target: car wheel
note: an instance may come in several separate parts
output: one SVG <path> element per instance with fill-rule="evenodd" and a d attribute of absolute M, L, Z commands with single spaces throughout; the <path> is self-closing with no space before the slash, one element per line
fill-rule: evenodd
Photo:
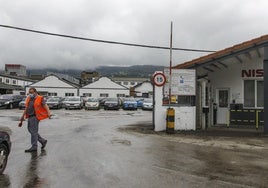
<path fill-rule="evenodd" d="M 13 109 L 13 104 L 11 102 L 9 105 L 9 109 Z"/>
<path fill-rule="evenodd" d="M 68 110 L 68 108 L 65 108 L 65 110 Z"/>
<path fill-rule="evenodd" d="M 0 144 L 0 174 L 4 174 L 3 173 L 6 167 L 8 158 L 8 149 L 6 145 L 2 144 Z"/>

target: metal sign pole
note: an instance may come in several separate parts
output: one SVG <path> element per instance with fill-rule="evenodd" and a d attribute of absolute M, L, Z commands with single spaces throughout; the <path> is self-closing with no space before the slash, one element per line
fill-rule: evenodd
<path fill-rule="evenodd" d="M 169 109 L 171 105 L 171 90 L 172 74 L 172 40 L 173 26 L 173 22 L 171 22 L 170 35 L 170 59 L 169 74 Z"/>

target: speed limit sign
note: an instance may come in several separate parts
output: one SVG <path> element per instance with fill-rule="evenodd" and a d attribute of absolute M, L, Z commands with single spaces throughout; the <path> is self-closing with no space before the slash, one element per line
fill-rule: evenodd
<path fill-rule="evenodd" d="M 163 86 L 166 82 L 166 76 L 162 73 L 159 72 L 155 74 L 154 73 L 153 80 L 154 85 L 158 86 L 159 87 Z"/>

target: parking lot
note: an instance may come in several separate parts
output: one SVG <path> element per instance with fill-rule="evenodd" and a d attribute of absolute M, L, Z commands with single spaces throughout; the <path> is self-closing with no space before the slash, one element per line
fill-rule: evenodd
<path fill-rule="evenodd" d="M 0 125 L 11 132 L 12 149 L 6 170 L 0 178 L 0 187 L 87 187 L 267 187 L 268 183 L 268 145 L 267 138 L 261 137 L 248 138 L 216 137 L 202 137 L 184 134 L 168 135 L 164 133 L 155 133 L 151 130 L 152 112 L 139 110 L 135 111 L 120 110 L 116 111 L 106 111 L 102 109 L 98 111 L 72 110 L 53 110 L 54 118 L 40 122 L 40 132 L 42 136 L 49 140 L 45 152 L 38 151 L 37 155 L 25 153 L 24 152 L 30 145 L 30 136 L 27 130 L 26 121 L 23 128 L 16 127 L 22 111 L 18 109 L 6 110 L 0 110 Z"/>

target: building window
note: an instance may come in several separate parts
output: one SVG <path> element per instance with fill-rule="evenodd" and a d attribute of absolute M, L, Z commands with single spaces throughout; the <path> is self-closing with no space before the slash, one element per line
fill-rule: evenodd
<path fill-rule="evenodd" d="M 100 93 L 100 97 L 108 97 L 110 95 L 107 93 Z"/>
<path fill-rule="evenodd" d="M 16 85 L 17 83 L 17 81 L 15 80 L 13 80 L 13 85 Z"/>
<path fill-rule="evenodd" d="M 255 107 L 255 80 L 244 80 L 244 107 Z"/>
<path fill-rule="evenodd" d="M 83 96 L 86 97 L 92 97 L 92 93 L 83 93 Z"/>
<path fill-rule="evenodd" d="M 65 97 L 74 96 L 74 93 L 65 93 Z"/>
<path fill-rule="evenodd" d="M 209 106 L 209 89 L 210 88 L 206 87 L 205 92 L 205 106 Z M 228 93 L 227 94 L 228 96 Z M 227 103 L 227 105 L 228 105 L 228 104 Z"/>
<path fill-rule="evenodd" d="M 229 94 L 228 90 L 219 90 L 219 107 L 224 108 L 228 107 L 228 98 L 229 100 L 228 92 Z"/>
<path fill-rule="evenodd" d="M 178 96 L 177 98 L 177 102 L 179 106 L 195 106 L 195 96 Z"/>
<path fill-rule="evenodd" d="M 136 82 L 132 82 L 129 84 L 134 85 L 136 84 Z"/>
<path fill-rule="evenodd" d="M 3 81 L 2 77 L 1 79 L 0 77 L 0 83 L 4 82 Z"/>
<path fill-rule="evenodd" d="M 57 93 L 48 93 L 48 96 L 57 96 Z"/>
<path fill-rule="evenodd" d="M 257 107 L 264 107 L 264 82 L 262 81 L 257 81 Z"/>
<path fill-rule="evenodd" d="M 123 85 L 128 85 L 128 82 L 123 82 Z"/>
<path fill-rule="evenodd" d="M 6 79 L 6 83 L 9 84 L 9 79 Z"/>
<path fill-rule="evenodd" d="M 254 107 L 252 108 L 259 107 L 263 107 L 264 105 L 264 84 L 262 80 L 244 80 L 244 107 Z"/>
<path fill-rule="evenodd" d="M 125 94 L 117 94 L 117 97 L 125 97 Z"/>

